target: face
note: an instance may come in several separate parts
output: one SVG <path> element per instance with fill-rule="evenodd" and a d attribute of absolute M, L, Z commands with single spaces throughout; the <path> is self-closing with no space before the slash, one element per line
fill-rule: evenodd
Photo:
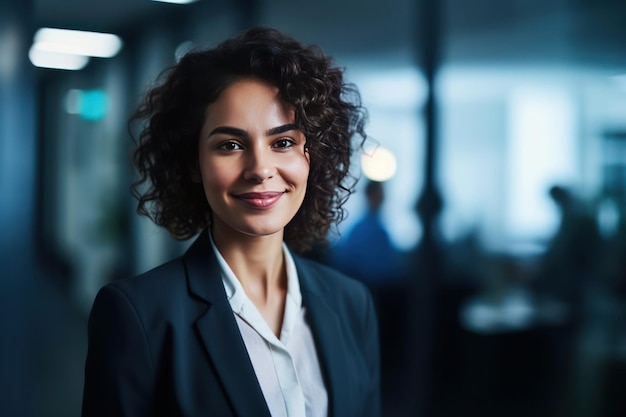
<path fill-rule="evenodd" d="M 282 235 L 285 226 L 295 215 L 304 200 L 309 170 L 309 155 L 305 148 L 306 137 L 296 128 L 294 111 L 284 106 L 278 98 L 278 88 L 260 81 L 246 79 L 238 81 L 226 88 L 216 100 L 208 106 L 199 141 L 199 169 L 204 192 L 213 213 L 213 236 L 262 236 L 278 234 Z"/>

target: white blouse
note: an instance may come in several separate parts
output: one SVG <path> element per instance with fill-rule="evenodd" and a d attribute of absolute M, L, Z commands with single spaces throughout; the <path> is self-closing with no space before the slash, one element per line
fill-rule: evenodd
<path fill-rule="evenodd" d="M 234 313 L 257 378 L 272 417 L 326 417 L 328 410 L 328 398 L 311 329 L 305 319 L 305 309 L 302 305 L 300 288 L 295 264 L 287 246 L 283 243 L 283 250 L 286 268 L 288 285 L 283 322 L 279 340 L 270 328 L 254 304 L 247 296 L 241 284 L 215 245 L 211 237 L 211 243 L 222 272 L 222 280 L 229 302 Z"/>

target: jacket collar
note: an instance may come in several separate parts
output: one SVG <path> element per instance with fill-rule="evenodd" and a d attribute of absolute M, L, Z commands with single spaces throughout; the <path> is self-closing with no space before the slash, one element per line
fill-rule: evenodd
<path fill-rule="evenodd" d="M 348 389 L 351 385 L 348 379 L 350 374 L 345 355 L 349 352 L 349 348 L 345 341 L 335 303 L 334 289 L 327 285 L 323 277 L 318 274 L 301 258 L 294 255 L 297 270 L 301 288 L 303 303 L 306 309 L 311 329 L 314 335 L 322 369 L 325 379 L 329 397 L 329 415 L 337 417 L 349 415 L 350 411 L 346 408 L 349 404 L 350 398 L 350 393 Z"/>
<path fill-rule="evenodd" d="M 226 295 L 222 284 L 221 279 L 208 279 L 211 277 L 221 277 L 221 272 L 212 250 L 207 232 L 203 231 L 196 239 L 183 255 L 183 259 L 186 270 L 187 281 L 189 290 L 192 295 L 210 303 L 217 303 L 223 301 Z"/>
<path fill-rule="evenodd" d="M 201 343 L 206 350 L 230 400 L 236 415 L 240 417 L 271 417 L 243 341 L 220 278 L 221 272 L 215 258 L 206 233 L 202 233 L 183 256 L 190 294 L 207 302 L 208 308 L 195 322 L 196 330 Z"/>
<path fill-rule="evenodd" d="M 270 416 L 253 368 L 230 306 L 220 277 L 221 273 L 207 235 L 204 231 L 195 241 L 183 256 L 186 271 L 189 290 L 192 295 L 207 302 L 210 307 L 196 320 L 196 327 L 201 342 L 209 354 L 238 416 L 244 417 Z M 340 325 L 340 321 L 334 301 L 333 289 L 328 286 L 301 257 L 293 255 L 301 288 L 303 304 L 307 310 L 307 315 L 315 340 L 329 396 L 329 415 L 339 417 L 347 415 L 346 405 L 349 400 L 349 387 L 347 363 L 345 356 L 348 351 Z"/>

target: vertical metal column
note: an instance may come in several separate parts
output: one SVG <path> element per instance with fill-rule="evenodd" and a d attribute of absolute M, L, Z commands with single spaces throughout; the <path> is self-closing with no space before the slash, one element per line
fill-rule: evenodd
<path fill-rule="evenodd" d="M 438 132 L 438 106 L 436 90 L 437 75 L 441 62 L 441 1 L 435 0 L 422 0 L 419 16 L 418 25 L 419 34 L 418 53 L 419 60 L 427 86 L 427 94 L 423 111 L 425 130 L 425 153 L 424 186 L 416 207 L 422 223 L 423 230 L 422 247 L 437 246 L 437 219 L 442 207 L 442 200 L 437 184 Z"/>
<path fill-rule="evenodd" d="M 410 374 L 407 383 L 411 415 L 426 417 L 433 416 L 433 387 L 436 358 L 437 332 L 440 304 L 440 285 L 442 276 L 441 255 L 438 237 L 438 218 L 442 208 L 442 199 L 437 183 L 438 141 L 439 137 L 438 106 L 436 86 L 438 71 L 441 64 L 442 38 L 442 0 L 420 0 L 417 12 L 417 59 L 427 84 L 427 94 L 423 109 L 425 134 L 424 185 L 415 207 L 421 222 L 423 232 L 421 240 L 416 247 L 413 254 L 413 288 L 410 348 Z"/>

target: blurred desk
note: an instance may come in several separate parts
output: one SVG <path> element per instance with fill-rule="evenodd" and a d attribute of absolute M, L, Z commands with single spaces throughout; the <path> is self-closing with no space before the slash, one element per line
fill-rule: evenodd
<path fill-rule="evenodd" d="M 438 344 L 434 382 L 433 416 L 529 417 L 554 417 L 559 415 L 567 388 L 568 373 L 572 358 L 572 333 L 564 306 L 554 300 L 539 300 L 524 290 L 516 290 L 495 299 L 484 295 L 454 294 L 445 296 L 443 322 L 438 324 L 444 329 Z"/>

